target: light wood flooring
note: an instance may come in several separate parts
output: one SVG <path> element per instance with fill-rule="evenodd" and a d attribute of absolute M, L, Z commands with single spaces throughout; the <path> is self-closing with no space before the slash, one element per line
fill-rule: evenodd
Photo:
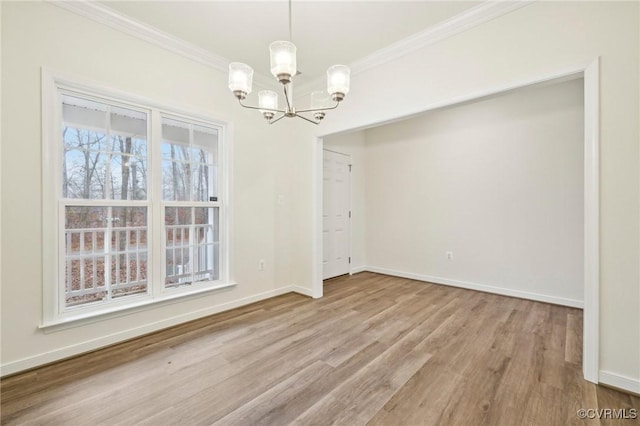
<path fill-rule="evenodd" d="M 363 273 L 326 282 L 324 298 L 316 300 L 289 294 L 175 327 L 92 353 L 5 379 L 1 381 L 1 424 L 82 425 L 211 425 L 323 425 L 328 424 L 361 425 L 540 425 L 605 424 L 640 425 L 640 420 L 579 420 L 577 409 L 640 409 L 640 398 L 583 381 L 581 370 L 582 314 L 580 310 L 375 274 Z"/>

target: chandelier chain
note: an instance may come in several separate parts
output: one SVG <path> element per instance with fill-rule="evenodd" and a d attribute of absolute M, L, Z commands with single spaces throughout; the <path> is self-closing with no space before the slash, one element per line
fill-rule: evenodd
<path fill-rule="evenodd" d="M 289 41 L 292 42 L 292 0 L 289 0 L 288 8 L 289 10 Z"/>

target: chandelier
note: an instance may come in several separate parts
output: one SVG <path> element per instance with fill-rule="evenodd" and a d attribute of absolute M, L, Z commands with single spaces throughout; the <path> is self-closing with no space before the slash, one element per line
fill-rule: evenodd
<path fill-rule="evenodd" d="M 249 65 L 237 62 L 229 63 L 229 73 L 228 86 L 242 107 L 259 110 L 270 125 L 285 117 L 289 118 L 298 117 L 317 125 L 325 117 L 325 111 L 335 109 L 344 98 L 349 91 L 350 79 L 350 69 L 344 65 L 333 65 L 327 69 L 327 94 L 321 91 L 311 92 L 310 109 L 297 110 L 293 104 L 292 93 L 293 87 L 292 79 L 297 74 L 296 53 L 296 47 L 291 41 L 291 0 L 289 0 L 289 41 L 276 41 L 270 44 L 270 70 L 273 75 L 282 86 L 286 103 L 285 109 L 280 109 L 278 105 L 278 94 L 270 90 L 263 90 L 258 93 L 258 107 L 248 105 L 242 102 L 252 90 L 253 70 Z M 315 120 L 306 117 L 300 113 L 311 114 Z"/>

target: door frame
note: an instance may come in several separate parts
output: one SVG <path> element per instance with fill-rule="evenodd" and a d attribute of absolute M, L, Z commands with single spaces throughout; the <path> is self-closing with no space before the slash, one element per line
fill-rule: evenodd
<path fill-rule="evenodd" d="M 453 98 L 443 100 L 426 106 L 418 111 L 400 116 L 391 117 L 362 127 L 346 128 L 337 133 L 359 130 L 391 123 L 433 110 L 479 99 L 534 85 L 561 79 L 584 78 L 584 298 L 583 321 L 583 375 L 586 380 L 593 383 L 599 383 L 599 331 L 600 317 L 599 313 L 600 263 L 600 169 L 600 132 L 599 128 L 600 100 L 600 84 L 599 80 L 600 58 L 597 57 L 591 61 L 538 76 Z M 313 237 L 312 295 L 315 299 L 323 296 L 322 264 L 322 176 L 323 137 L 332 133 L 326 133 L 316 138 L 313 163 L 314 163 Z"/>

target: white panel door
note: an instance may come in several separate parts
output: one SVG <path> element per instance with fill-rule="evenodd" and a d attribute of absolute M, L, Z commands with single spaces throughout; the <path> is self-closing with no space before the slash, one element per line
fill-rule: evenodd
<path fill-rule="evenodd" d="M 323 279 L 326 279 L 349 273 L 350 269 L 350 162 L 350 156 L 330 151 L 324 149 L 323 156 Z"/>

